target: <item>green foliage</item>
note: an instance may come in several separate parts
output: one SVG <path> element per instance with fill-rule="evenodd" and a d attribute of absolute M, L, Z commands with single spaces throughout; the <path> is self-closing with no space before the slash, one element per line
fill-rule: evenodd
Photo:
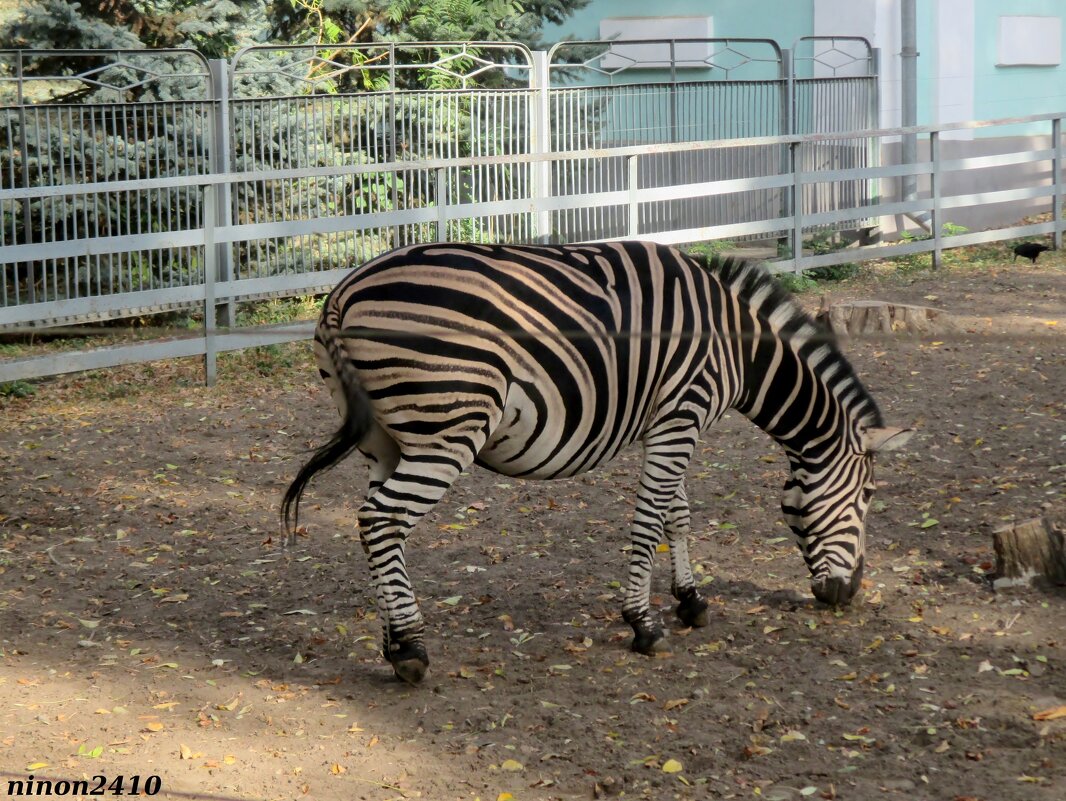
<path fill-rule="evenodd" d="M 231 52 L 240 41 L 261 38 L 267 29 L 263 5 L 260 0 L 113 0 L 103 3 L 80 3 L 67 0 L 30 0 L 20 7 L 21 15 L 0 27 L 0 46 L 36 49 L 77 49 L 194 47 L 210 58 L 222 57 Z"/>
<path fill-rule="evenodd" d="M 317 318 L 321 310 L 323 298 L 312 296 L 289 298 L 242 303 L 237 312 L 236 322 L 238 327 L 286 323 Z"/>
<path fill-rule="evenodd" d="M 528 3 L 515 0 L 112 0 L 102 3 L 80 3 L 69 0 L 29 0 L 20 6 L 20 15 L 0 27 L 0 47 L 38 49 L 80 49 L 194 47 L 210 58 L 230 57 L 241 46 L 261 42 L 341 44 L 394 41 L 517 41 L 534 47 L 542 44 L 540 37 L 544 21 L 559 23 L 590 0 L 537 0 Z"/>
<path fill-rule="evenodd" d="M 888 260 L 896 265 L 898 271 L 905 275 L 922 271 L 932 267 L 932 253 L 916 253 L 892 258 Z M 968 232 L 968 228 L 949 222 L 942 224 L 941 231 L 943 236 L 955 236 Z M 932 235 L 927 233 L 915 234 L 908 231 L 900 232 L 900 240 L 905 243 L 909 242 L 926 241 L 932 239 Z M 957 257 L 949 252 L 945 252 L 945 260 L 952 260 Z"/>
<path fill-rule="evenodd" d="M 32 396 L 36 393 L 36 389 L 34 385 L 22 380 L 17 380 L 12 382 L 0 383 L 0 397 L 23 398 Z"/>
<path fill-rule="evenodd" d="M 815 291 L 820 288 L 820 284 L 803 272 L 798 273 L 783 272 L 773 275 L 778 284 L 793 294 L 798 294 L 806 292 Z"/>
<path fill-rule="evenodd" d="M 273 0 L 268 11 L 276 39 L 295 43 L 316 42 L 327 44 L 380 41 L 408 42 L 413 41 L 447 42 L 468 41 L 518 41 L 534 48 L 541 45 L 541 29 L 545 21 L 560 22 L 576 10 L 588 4 L 589 0 L 539 0 L 535 2 L 519 2 L 515 0 Z"/>
<path fill-rule="evenodd" d="M 858 264 L 849 262 L 810 269 L 804 272 L 807 277 L 816 281 L 839 281 L 854 277 L 862 271 Z M 812 251 L 815 255 L 834 253 L 843 249 L 847 246 L 841 241 L 837 232 L 817 232 L 812 236 L 809 244 Z"/>
<path fill-rule="evenodd" d="M 712 240 L 691 244 L 683 249 L 692 256 L 710 258 L 719 255 L 724 252 L 735 249 L 736 245 L 732 240 Z"/>

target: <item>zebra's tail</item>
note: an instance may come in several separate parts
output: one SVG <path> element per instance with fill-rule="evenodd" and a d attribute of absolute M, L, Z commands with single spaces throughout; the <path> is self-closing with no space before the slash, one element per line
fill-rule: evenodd
<path fill-rule="evenodd" d="M 329 356 L 333 369 L 333 375 L 345 397 L 345 416 L 340 426 L 330 440 L 316 450 L 308 461 L 300 470 L 284 494 L 281 506 L 282 526 L 290 539 L 297 528 L 300 501 L 305 488 L 316 473 L 331 468 L 350 454 L 364 438 L 373 424 L 371 401 L 360 381 L 357 373 L 344 348 L 341 335 L 334 326 L 322 325 L 316 333 Z"/>

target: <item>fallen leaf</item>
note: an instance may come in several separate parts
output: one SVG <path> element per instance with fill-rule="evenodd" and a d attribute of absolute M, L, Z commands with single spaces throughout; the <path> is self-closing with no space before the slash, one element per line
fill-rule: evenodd
<path fill-rule="evenodd" d="M 227 711 L 232 711 L 236 709 L 239 704 L 241 697 L 240 693 L 229 702 L 225 704 L 216 705 L 216 709 Z"/>
<path fill-rule="evenodd" d="M 1047 721 L 1062 718 L 1066 718 L 1066 705 L 1059 706 L 1043 710 L 1034 714 L 1033 719 L 1037 721 Z"/>
<path fill-rule="evenodd" d="M 524 765 L 516 760 L 512 759 L 506 759 L 500 766 L 501 769 L 507 771 L 516 772 L 524 770 Z"/>
<path fill-rule="evenodd" d="M 671 758 L 665 761 L 662 766 L 662 772 L 667 773 L 680 773 L 683 769 L 683 765 L 677 760 Z"/>

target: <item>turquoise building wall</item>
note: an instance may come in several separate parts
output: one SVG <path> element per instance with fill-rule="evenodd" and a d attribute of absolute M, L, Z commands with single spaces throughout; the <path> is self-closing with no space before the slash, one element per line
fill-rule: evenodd
<path fill-rule="evenodd" d="M 577 39 L 596 39 L 599 35 L 599 20 L 606 17 L 677 16 L 710 15 L 714 20 L 714 34 L 716 38 L 770 38 L 776 40 L 782 47 L 789 48 L 796 36 L 807 35 L 813 28 L 813 0 L 683 0 L 671 0 L 654 4 L 644 0 L 594 0 L 590 4 L 560 25 L 548 25 L 544 33 L 545 41 L 551 42 L 568 36 Z"/>
<path fill-rule="evenodd" d="M 1063 18 L 1063 35 L 1066 39 L 1066 0 L 973 0 L 972 82 L 966 89 L 973 119 L 991 119 L 1054 112 L 1066 109 L 1066 62 L 1053 66 L 996 66 L 999 16 L 1050 16 Z M 581 40 L 598 38 L 601 17 L 712 15 L 715 38 L 771 38 L 784 48 L 791 48 L 798 37 L 811 34 L 815 28 L 815 0 L 670 0 L 653 5 L 644 0 L 595 0 L 560 25 L 548 25 L 544 41 L 553 42 L 566 37 Z M 937 12 L 938 0 L 918 0 L 918 123 L 931 125 L 945 118 L 938 105 L 958 100 L 949 95 L 961 87 L 943 82 L 945 54 L 937 39 L 953 32 L 941 30 L 953 22 Z M 882 70 L 888 82 L 898 81 L 898 26 L 888 41 L 873 41 L 874 46 L 882 48 Z M 1044 125 L 975 131 L 977 137 L 1046 133 Z M 890 0 L 864 0 L 895 27 L 899 4 Z M 626 78 L 641 82 L 662 78 L 636 73 Z M 893 103 L 892 92 L 884 92 L 883 103 Z M 1061 49 L 1066 60 L 1066 40 Z"/>
<path fill-rule="evenodd" d="M 1060 111 L 1066 108 L 1066 62 L 1055 66 L 996 66 L 998 17 L 1005 14 L 1058 17 L 1063 18 L 1063 36 L 1066 37 L 1066 2 L 1056 0 L 976 0 L 976 20 L 977 24 L 975 48 L 976 80 L 975 113 L 978 119 L 1003 118 Z M 1066 59 L 1066 41 L 1062 52 Z"/>

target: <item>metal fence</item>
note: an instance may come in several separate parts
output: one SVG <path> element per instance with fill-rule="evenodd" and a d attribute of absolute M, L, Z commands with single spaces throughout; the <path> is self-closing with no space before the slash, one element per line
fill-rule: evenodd
<path fill-rule="evenodd" d="M 278 237 L 315 237 L 333 233 L 372 230 L 381 225 L 434 227 L 443 234 L 452 223 L 494 215 L 529 214 L 536 217 L 574 210 L 625 207 L 628 213 L 624 237 L 673 244 L 789 230 L 793 257 L 775 262 L 775 269 L 795 271 L 868 258 L 930 253 L 937 264 L 944 248 L 1050 233 L 1062 247 L 1065 148 L 1061 113 L 1014 119 L 898 129 L 765 137 L 755 139 L 631 146 L 590 150 L 319 167 L 184 177 L 146 178 L 53 187 L 0 190 L 0 202 L 90 202 L 101 194 L 165 191 L 180 185 L 201 198 L 203 227 L 174 232 L 61 242 L 50 245 L 54 259 L 74 257 L 87 248 L 118 254 L 181 245 L 203 254 L 202 283 L 113 296 L 127 302 L 195 302 L 203 308 L 203 329 L 197 334 L 179 339 L 0 361 L 0 382 L 153 359 L 204 355 L 207 379 L 212 381 L 218 352 L 309 337 L 307 324 L 278 329 L 218 330 L 215 311 L 220 303 L 281 291 L 301 294 L 322 284 L 333 285 L 349 268 L 262 277 L 221 277 L 219 255 L 253 241 Z M 556 163 L 591 161 L 598 159 L 624 159 L 629 180 L 624 189 L 485 202 L 473 200 L 367 214 L 344 215 L 265 223 L 218 224 L 218 198 L 239 182 L 310 180 L 358 177 L 368 181 L 415 167 L 434 174 L 451 169 L 465 170 L 516 164 L 532 172 L 557 169 Z M 770 189 L 782 191 L 791 198 L 790 212 L 752 221 L 655 232 L 644 229 L 642 207 L 652 204 Z M 661 158 L 689 153 L 692 157 L 732 147 L 786 148 L 791 156 L 788 173 L 697 182 L 683 175 L 671 186 L 645 186 L 642 172 Z M 933 237 L 887 247 L 869 246 L 822 254 L 805 252 L 804 232 L 812 227 L 831 226 L 853 218 L 922 213 L 931 214 Z M 806 152 L 835 142 L 868 141 L 871 148 L 908 133 L 928 138 L 929 160 L 913 164 L 805 171 Z M 803 201 L 809 186 L 901 177 L 914 174 L 928 181 L 929 191 L 914 199 L 810 212 Z M 1023 139 L 1016 151 L 989 156 L 943 159 L 940 141 L 942 133 L 1025 123 L 1050 127 L 1049 146 L 1034 149 Z M 1047 201 L 1051 216 L 1047 221 L 976 233 L 945 233 L 943 225 L 951 209 L 1024 200 Z M 944 192 L 945 178 L 961 171 L 993 169 L 1007 165 L 1033 166 L 1030 185 L 1008 189 L 949 195 Z M 42 245 L 19 244 L 0 247 L 0 262 L 7 267 L 40 257 Z M 35 324 L 41 303 L 3 308 L 3 322 Z"/>
<path fill-rule="evenodd" d="M 30 329 L 191 306 L 201 309 L 202 329 L 184 338 L 20 359 L 0 359 L 0 382 L 165 357 L 204 355 L 210 380 L 218 352 L 308 336 L 307 328 L 233 330 L 224 311 L 237 301 L 276 295 L 306 295 L 332 286 L 357 263 L 397 244 L 450 239 L 513 241 L 637 238 L 673 243 L 786 235 L 794 255 L 774 268 L 798 270 L 865 258 L 927 252 L 978 242 L 1062 231 L 1062 114 L 1021 119 L 1050 127 L 1050 146 L 975 158 L 943 159 L 940 132 L 1018 123 L 1014 120 L 883 131 L 869 129 L 875 107 L 876 56 L 863 43 L 814 42 L 810 56 L 749 58 L 735 42 L 698 41 L 715 55 L 687 73 L 676 63 L 674 81 L 626 65 L 627 52 L 592 44 L 577 55 L 531 53 L 519 47 L 470 44 L 348 49 L 252 48 L 227 65 L 187 51 L 168 51 L 154 64 L 145 53 L 84 53 L 85 69 L 48 78 L 48 53 L 0 53 L 0 257 L 0 327 Z M 804 253 L 804 233 L 888 215 L 931 212 L 934 237 L 887 248 L 824 254 Z M 952 207 L 1050 198 L 1052 221 L 982 233 L 945 236 L 941 225 Z M 1026 164 L 1032 183 L 1007 190 L 945 196 L 945 174 Z M 906 132 L 928 137 L 929 159 L 912 165 L 877 166 L 882 145 Z M 928 182 L 929 191 L 913 200 L 885 203 L 875 194 L 880 181 L 912 174 Z M 826 52 L 859 52 L 854 64 L 820 62 Z M 741 80 L 741 67 L 758 73 Z"/>
<path fill-rule="evenodd" d="M 39 304 L 45 316 L 48 302 L 80 298 L 98 298 L 203 283 L 202 256 L 194 246 L 166 242 L 166 236 L 203 227 L 202 193 L 196 185 L 182 181 L 216 172 L 212 151 L 214 103 L 207 60 L 193 51 L 164 50 L 150 52 L 0 51 L 0 188 L 66 187 L 115 182 L 115 189 L 84 195 L 36 197 L 32 193 L 16 201 L 0 199 L 0 249 L 20 245 L 22 258 L 6 262 L 0 284 L 0 309 Z M 121 189 L 121 181 L 156 178 L 180 179 L 142 192 Z M 90 243 L 119 238 L 140 243 L 142 247 L 112 251 Z M 50 65 L 59 57 L 78 66 L 60 77 L 51 74 Z M 77 241 L 78 247 L 55 247 Z"/>
<path fill-rule="evenodd" d="M 864 41 L 868 70 L 844 84 L 834 75 L 812 77 L 812 91 L 793 77 L 787 52 L 768 40 L 691 40 L 565 43 L 546 53 L 502 43 L 420 43 L 337 46 L 257 46 L 240 51 L 231 62 L 209 62 L 195 51 L 0 51 L 0 191 L 27 190 L 18 198 L 0 196 L 0 326 L 49 326 L 147 314 L 198 302 L 206 258 L 196 234 L 208 224 L 246 226 L 247 237 L 218 249 L 219 279 L 257 279 L 257 297 L 326 289 L 337 273 L 397 245 L 440 239 L 476 241 L 571 241 L 621 237 L 630 225 L 628 205 L 544 207 L 549 199 L 626 191 L 631 177 L 627 160 L 599 153 L 583 159 L 522 161 L 523 155 L 786 134 L 802 118 L 823 129 L 870 128 L 876 108 L 875 59 Z M 791 169 L 787 147 L 750 144 L 711 151 L 649 154 L 637 178 L 640 188 L 665 188 L 680 179 L 708 181 L 779 175 Z M 708 222 L 741 223 L 788 213 L 791 196 L 775 187 L 641 204 L 637 211 L 642 230 L 649 233 L 695 228 Z M 245 176 L 220 182 L 215 217 L 208 222 L 197 179 L 210 175 Z M 443 220 L 440 209 L 462 203 L 483 204 L 477 215 Z M 88 184 L 100 184 L 92 193 L 37 192 Z M 854 189 L 866 201 L 871 181 L 859 180 Z M 835 159 L 837 167 L 876 163 L 868 160 Z M 360 171 L 360 166 L 392 164 L 388 171 Z M 640 46 L 651 46 L 651 57 L 634 55 Z M 418 212 L 402 223 L 395 215 L 401 211 Z M 818 194 L 818 208 L 837 208 Z M 320 221 L 297 232 L 294 223 Z"/>

